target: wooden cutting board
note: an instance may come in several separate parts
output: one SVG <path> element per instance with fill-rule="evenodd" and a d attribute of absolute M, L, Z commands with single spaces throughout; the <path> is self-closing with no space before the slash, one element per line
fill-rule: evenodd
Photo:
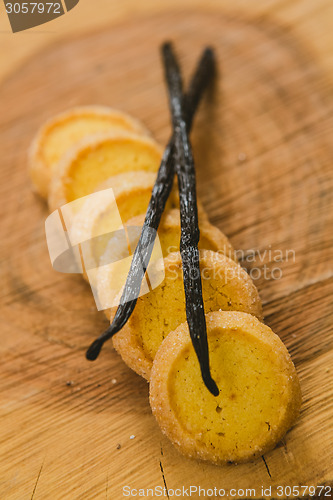
<path fill-rule="evenodd" d="M 333 189 L 332 106 L 327 75 L 321 73 L 305 41 L 296 40 L 290 32 L 264 16 L 259 19 L 210 13 L 183 12 L 157 15 L 56 44 L 26 62 L 1 86 L 1 196 L 3 213 L 1 219 L 1 316 L 2 322 L 0 499 L 121 499 L 124 485 L 132 488 L 167 487 L 171 499 L 173 489 L 192 485 L 225 490 L 255 488 L 255 498 L 262 497 L 261 487 L 271 487 L 273 498 L 284 498 L 289 492 L 276 487 L 330 485 L 333 479 L 332 412 L 333 373 L 332 328 L 332 249 Z M 58 274 L 51 268 L 44 235 L 45 204 L 32 193 L 27 173 L 26 151 L 37 128 L 45 119 L 71 106 L 96 103 L 124 109 L 143 121 L 164 145 L 170 134 L 170 121 L 158 45 L 167 38 L 175 42 L 187 79 L 204 44 L 212 44 L 217 51 L 219 72 L 213 89 L 200 108 L 192 136 L 198 177 L 198 191 L 212 222 L 227 234 L 236 248 L 248 252 L 243 262 L 254 278 L 263 300 L 266 322 L 286 342 L 300 376 L 304 402 L 299 420 L 276 449 L 251 464 L 218 467 L 184 459 L 162 435 L 149 409 L 147 383 L 128 369 L 109 344 L 96 363 L 88 363 L 83 355 L 87 346 L 107 325 L 102 312 L 97 313 L 90 289 L 78 276 Z M 238 491 L 233 498 L 250 497 L 250 493 Z"/>

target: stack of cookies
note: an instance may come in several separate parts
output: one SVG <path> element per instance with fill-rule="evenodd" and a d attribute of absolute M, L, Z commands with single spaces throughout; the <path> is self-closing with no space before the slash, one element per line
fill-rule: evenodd
<path fill-rule="evenodd" d="M 124 327 L 113 339 L 114 346 L 128 366 L 150 382 L 150 401 L 153 412 L 162 430 L 185 455 L 220 464 L 250 460 L 272 449 L 294 422 L 301 404 L 300 386 L 296 372 L 287 350 L 277 335 L 262 323 L 262 308 L 257 289 L 248 275 L 241 267 L 229 239 L 217 228 L 210 224 L 203 208 L 199 203 L 200 243 L 200 264 L 212 377 L 218 385 L 220 393 L 216 398 L 204 386 L 195 352 L 191 343 L 186 319 L 181 256 L 179 252 L 180 230 L 179 200 L 175 188 L 171 193 L 158 233 L 163 257 L 152 264 L 156 273 L 163 268 L 164 280 L 160 285 L 139 297 L 133 313 Z M 38 132 L 29 152 L 30 174 L 35 190 L 47 200 L 51 211 L 95 192 L 112 188 L 122 223 L 125 227 L 142 226 L 162 154 L 162 149 L 142 124 L 124 113 L 103 107 L 92 106 L 72 109 L 50 120 Z M 88 205 L 77 214 L 75 228 L 82 240 L 95 242 L 90 251 L 99 264 L 95 283 L 101 302 L 109 305 L 105 313 L 112 318 L 115 312 L 114 302 L 120 291 L 114 287 L 115 277 L 107 264 L 116 247 L 119 260 L 128 254 L 128 242 L 123 246 L 112 237 L 95 239 L 96 235 L 106 234 L 110 216 L 110 200 L 102 197 L 92 206 Z"/>

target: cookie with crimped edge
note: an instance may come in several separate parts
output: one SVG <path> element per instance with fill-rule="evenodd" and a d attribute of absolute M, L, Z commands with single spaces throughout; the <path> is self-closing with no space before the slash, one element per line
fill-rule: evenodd
<path fill-rule="evenodd" d="M 157 174 L 150 172 L 140 171 L 138 172 L 128 172 L 111 177 L 97 188 L 103 196 L 91 199 L 88 198 L 74 217 L 71 229 L 71 238 L 74 243 L 78 241 L 85 242 L 84 249 L 84 260 L 90 263 L 90 267 L 98 267 L 101 256 L 105 253 L 108 244 L 115 260 L 128 257 L 128 245 L 127 240 L 121 233 L 121 227 L 114 224 L 119 220 L 118 213 L 123 224 L 129 219 L 146 212 L 155 180 Z M 166 204 L 166 209 L 174 207 L 178 200 L 172 194 Z M 104 190 L 109 188 L 113 189 L 114 200 L 109 196 L 104 196 Z M 86 272 L 83 277 L 87 278 Z"/>
<path fill-rule="evenodd" d="M 166 208 L 167 210 L 172 207 L 179 207 L 179 193 L 177 181 L 174 181 L 173 185 L 166 204 Z M 197 206 L 199 222 L 208 221 L 208 215 L 201 202 L 198 198 L 197 201 Z M 118 176 L 114 176 L 107 179 L 100 184 L 96 189 L 96 191 L 110 188 L 113 184 L 113 179 Z M 133 177 L 137 177 L 137 181 L 139 184 L 141 175 L 145 171 L 129 172 L 127 178 Z M 150 195 L 151 196 L 157 174 L 154 174 L 154 183 L 151 184 Z M 146 214 L 146 209 L 149 207 L 147 202 L 147 207 L 141 215 Z M 126 220 L 130 219 L 125 213 Z M 119 173 L 119 175 L 119 181 L 121 178 Z M 140 213 L 137 210 L 136 213 Z"/>
<path fill-rule="evenodd" d="M 184 323 L 168 335 L 161 345 L 155 357 L 150 380 L 150 402 L 152 410 L 162 430 L 184 455 L 218 464 L 249 461 L 273 449 L 296 420 L 301 404 L 301 393 L 298 377 L 288 351 L 278 336 L 268 327 L 251 315 L 240 312 L 228 312 L 216 311 L 206 315 L 211 374 L 221 392 L 216 398 L 207 390 L 203 383 L 198 362 L 191 342 L 187 323 Z"/>
<path fill-rule="evenodd" d="M 134 177 L 138 171 L 157 172 L 161 160 L 162 150 L 159 144 L 151 138 L 124 131 L 114 133 L 100 134 L 85 138 L 67 153 L 59 162 L 51 182 L 48 203 L 51 212 L 61 206 L 94 192 L 101 183 L 112 176 L 132 171 Z"/>
<path fill-rule="evenodd" d="M 122 228 L 115 227 L 115 222 L 119 220 L 119 216 L 124 225 L 129 219 L 133 220 L 126 225 L 142 226 L 157 174 L 150 172 L 140 171 L 135 173 L 128 172 L 111 177 L 98 186 L 96 190 L 102 193 L 100 197 L 89 198 L 80 205 L 80 209 L 74 216 L 70 233 L 70 238 L 73 245 L 77 242 L 85 242 L 83 259 L 90 268 L 98 267 L 100 258 L 106 251 L 108 245 L 114 258 L 125 258 L 128 254 L 128 247 L 130 235 L 127 235 L 127 239 L 121 236 L 117 230 Z M 213 249 L 222 248 L 225 242 L 226 237 L 213 226 L 209 225 L 211 241 L 217 239 Z M 178 206 L 179 200 L 176 186 L 174 186 L 167 201 L 166 206 L 167 214 L 173 207 Z M 207 221 L 207 214 L 199 203 L 198 208 L 200 221 Z M 175 217 L 170 214 L 168 218 L 168 227 L 170 231 L 176 222 Z M 116 206 L 110 196 L 105 196 L 104 190 L 112 187 Z M 135 250 L 135 244 L 131 245 L 131 251 Z M 83 275 L 86 280 L 87 275 L 84 269 Z M 179 227 L 179 211 L 177 211 L 178 217 L 178 229 Z M 228 247 L 228 251 L 232 253 L 233 249 Z M 115 229 L 118 234 L 114 234 Z M 117 244 L 113 238 L 117 239 Z M 94 273 L 90 273 L 91 278 Z"/>
<path fill-rule="evenodd" d="M 160 275 L 164 267 L 165 279 L 161 284 L 147 294 L 138 298 L 136 306 L 130 318 L 123 328 L 113 338 L 114 346 L 128 366 L 142 376 L 149 380 L 152 366 L 156 353 L 164 338 L 186 320 L 185 303 L 181 255 L 178 251 L 170 254 L 165 258 L 158 260 L 150 270 L 149 276 Z M 258 292 L 250 277 L 239 264 L 220 253 L 209 250 L 200 250 L 200 267 L 202 279 L 203 300 L 206 312 L 220 310 L 237 310 L 253 314 L 262 320 L 262 306 Z"/>
<path fill-rule="evenodd" d="M 237 261 L 236 253 L 227 236 L 215 226 L 209 223 L 205 212 L 200 203 L 198 203 L 198 211 L 200 231 L 199 249 L 206 249 L 220 252 L 232 259 Z M 178 208 L 174 208 L 166 211 L 163 215 L 159 226 L 158 233 L 164 258 L 170 253 L 179 251 L 180 239 L 180 213 Z M 142 226 L 145 218 L 144 213 L 128 220 L 127 223 L 128 226 Z"/>
<path fill-rule="evenodd" d="M 115 234 L 109 241 L 104 254 L 102 255 L 96 281 L 97 285 L 97 291 L 100 303 L 104 304 L 106 317 L 110 320 L 110 308 L 115 305 L 113 301 L 118 297 L 119 291 L 125 283 L 128 271 L 125 265 L 122 274 L 120 271 L 120 266 L 117 266 L 117 277 L 114 276 L 114 269 L 107 264 L 116 261 L 123 261 L 128 255 L 128 245 L 133 253 L 145 218 L 144 213 L 128 220 L 125 229 L 127 232 L 126 242 L 119 234 Z M 169 253 L 179 251 L 180 237 L 180 212 L 176 207 L 165 212 L 162 216 L 158 231 L 159 240 L 163 257 L 166 257 Z M 235 260 L 236 260 L 236 255 L 230 242 L 226 236 L 216 227 L 212 225 L 204 218 L 200 223 L 200 232 L 199 249 L 203 249 L 217 251 Z"/>
<path fill-rule="evenodd" d="M 30 147 L 28 154 L 29 169 L 32 182 L 36 190 L 42 197 L 47 198 L 53 171 L 62 156 L 74 145 L 85 137 L 93 134 L 114 131 L 123 130 L 145 135 L 149 135 L 148 130 L 137 120 L 125 113 L 105 106 L 92 105 L 72 108 L 53 117 L 40 127 Z"/>

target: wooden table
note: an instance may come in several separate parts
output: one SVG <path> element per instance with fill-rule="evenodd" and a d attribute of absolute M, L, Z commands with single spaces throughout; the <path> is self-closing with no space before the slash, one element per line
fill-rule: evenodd
<path fill-rule="evenodd" d="M 0 9 L 1 189 L 2 208 L 1 285 L 1 354 L 0 499 L 123 499 L 122 487 L 145 488 L 167 485 L 171 499 L 173 489 L 189 485 L 238 491 L 233 498 L 251 497 L 246 488 L 256 488 L 255 499 L 263 496 L 261 489 L 272 487 L 271 498 L 285 498 L 287 490 L 279 497 L 277 486 L 328 485 L 333 481 L 332 410 L 332 294 L 333 290 L 332 249 L 333 190 L 332 103 L 330 95 L 333 45 L 332 26 L 333 4 L 327 0 L 232 2 L 145 2 L 100 0 L 98 10 L 87 0 L 81 0 L 78 6 L 63 17 L 41 27 L 13 35 L 2 5 Z M 162 434 L 150 412 L 147 384 L 127 368 L 109 345 L 95 364 L 86 362 L 83 351 L 106 324 L 103 314 L 96 311 L 89 287 L 78 277 L 54 273 L 49 262 L 43 227 L 48 209 L 31 191 L 26 170 L 26 150 L 38 126 L 48 117 L 72 105 L 98 103 L 119 107 L 143 120 L 162 144 L 170 135 L 169 116 L 157 45 L 167 37 L 175 40 L 187 78 L 204 43 L 213 43 L 218 53 L 219 73 L 214 90 L 201 108 L 192 135 L 198 174 L 198 190 L 211 221 L 227 234 L 236 248 L 256 253 L 256 262 L 242 261 L 255 278 L 264 304 L 265 320 L 285 342 L 299 372 L 304 401 L 299 421 L 275 450 L 253 463 L 219 468 L 182 458 Z M 283 262 L 276 262 L 277 252 L 282 252 Z"/>

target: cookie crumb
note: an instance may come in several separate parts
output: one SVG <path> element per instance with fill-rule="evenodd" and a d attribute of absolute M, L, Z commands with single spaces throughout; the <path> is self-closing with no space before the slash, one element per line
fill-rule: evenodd
<path fill-rule="evenodd" d="M 74 382 L 70 380 L 69 380 L 67 381 L 66 382 L 66 386 L 73 386 L 74 384 Z"/>
<path fill-rule="evenodd" d="M 121 443 L 117 444 L 116 448 L 117 450 L 121 449 L 121 444 L 119 444 Z"/>

